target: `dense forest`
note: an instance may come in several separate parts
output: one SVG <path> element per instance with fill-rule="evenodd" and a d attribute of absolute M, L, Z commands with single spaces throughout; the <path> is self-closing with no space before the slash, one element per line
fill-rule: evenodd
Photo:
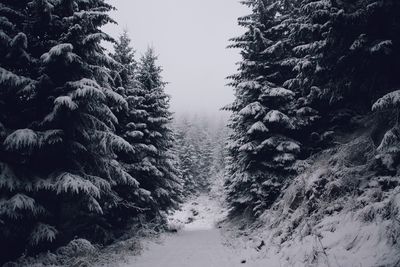
<path fill-rule="evenodd" d="M 31 254 L 62 245 L 77 237 L 104 244 L 110 243 L 130 225 L 164 220 L 166 211 L 177 206 L 180 199 L 184 196 L 178 163 L 173 152 L 175 137 L 171 127 L 172 114 L 169 110 L 169 98 L 164 91 L 165 83 L 162 79 L 155 52 L 150 48 L 137 62 L 128 36 L 125 32 L 116 42 L 101 30 L 102 26 L 113 21 L 107 14 L 113 8 L 103 0 L 83 1 L 68 0 L 62 1 L 4 1 L 0 3 L 1 38 L 0 83 L 0 215 L 0 248 L 9 253 L 1 253 L 1 261 L 14 258 L 24 253 Z M 109 55 L 101 45 L 102 41 L 115 42 L 115 52 Z"/>
<path fill-rule="evenodd" d="M 398 266 L 400 237 L 400 74 L 400 1 L 394 0 L 242 0 L 252 13 L 240 18 L 239 23 L 245 30 L 244 34 L 231 40 L 230 48 L 239 49 L 242 57 L 237 74 L 228 77 L 236 95 L 234 102 L 223 109 L 232 113 L 226 129 L 225 121 L 196 116 L 174 117 L 156 52 L 151 48 L 138 57 L 126 30 L 116 41 L 102 30 L 104 25 L 114 22 L 108 14 L 114 8 L 104 0 L 0 0 L 0 252 L 0 263 L 58 248 L 78 239 L 102 245 L 110 245 L 132 228 L 152 224 L 160 231 L 166 228 L 167 216 L 189 197 L 200 192 L 208 192 L 219 176 L 224 178 L 223 193 L 229 212 L 228 220 L 261 236 L 270 244 L 277 244 L 291 266 L 295 266 L 297 254 L 290 247 L 301 247 L 312 238 L 321 242 L 322 251 L 304 252 L 313 255 L 301 260 L 307 266 L 340 266 L 328 257 L 330 247 L 322 247 L 328 234 L 337 231 L 337 244 L 351 237 L 345 249 L 350 252 L 358 244 L 358 251 L 368 252 L 369 247 L 379 246 L 382 255 L 372 256 L 383 266 Z M 111 52 L 104 48 L 104 41 L 115 44 Z M 326 258 L 322 263 L 319 254 Z"/>
<path fill-rule="evenodd" d="M 388 248 L 381 250 L 381 255 L 375 255 L 375 264 L 369 262 L 362 266 L 399 266 L 398 245 L 400 240 L 399 161 L 400 38 L 400 2 L 389 0 L 358 0 L 354 1 L 314 0 L 293 1 L 249 0 L 242 2 L 252 10 L 251 14 L 239 19 L 239 24 L 247 30 L 243 35 L 232 39 L 232 48 L 240 48 L 242 56 L 238 73 L 231 76 L 231 84 L 235 89 L 235 102 L 225 108 L 233 113 L 229 124 L 232 131 L 228 147 L 228 162 L 225 187 L 232 217 L 242 216 L 259 224 L 267 225 L 272 234 L 268 238 L 269 242 L 279 244 L 293 266 L 298 264 L 288 246 L 306 246 L 308 238 L 317 238 L 319 247 L 324 242 L 331 244 L 333 239 L 326 238 L 329 232 L 337 233 L 337 243 L 344 242 L 347 252 L 353 249 L 369 251 L 373 247 L 383 246 Z M 328 259 L 327 252 L 333 245 L 309 253 L 304 266 L 347 266 L 360 263 L 361 257 L 340 265 L 336 258 L 318 262 L 318 254 Z M 353 239 L 344 241 L 347 236 L 340 236 L 346 229 Z M 380 225 L 366 230 L 366 225 Z"/>
<path fill-rule="evenodd" d="M 377 156 L 369 170 L 374 170 L 386 176 L 395 175 L 397 163 L 396 146 L 398 139 L 398 98 L 400 94 L 397 90 L 400 81 L 397 73 L 399 58 L 398 35 L 400 28 L 398 14 L 400 5 L 395 1 L 246 1 L 253 10 L 251 15 L 240 19 L 240 24 L 249 29 L 243 36 L 233 39 L 233 46 L 242 49 L 243 60 L 240 65 L 240 72 L 232 77 L 232 84 L 236 89 L 236 101 L 225 109 L 234 111 L 230 126 L 234 130 L 229 147 L 231 160 L 227 185 L 230 202 L 236 210 L 246 209 L 255 216 L 270 208 L 282 191 L 299 171 L 298 162 L 309 158 L 323 150 L 367 134 L 370 140 L 365 140 L 367 146 L 376 147 Z M 365 154 L 356 159 L 362 163 L 364 159 Z"/>

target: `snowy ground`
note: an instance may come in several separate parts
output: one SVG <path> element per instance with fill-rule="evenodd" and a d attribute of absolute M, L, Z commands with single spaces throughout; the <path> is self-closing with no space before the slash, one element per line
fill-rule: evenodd
<path fill-rule="evenodd" d="M 120 241 L 110 246 L 100 249 L 95 247 L 85 240 L 75 240 L 57 254 L 47 253 L 36 258 L 27 258 L 12 266 L 27 266 L 32 267 L 57 266 L 61 267 L 78 266 L 113 267 L 270 267 L 375 267 L 379 266 L 392 267 L 400 266 L 398 252 L 394 246 L 389 246 L 387 239 L 382 231 L 392 228 L 387 225 L 389 221 L 382 221 L 378 223 L 362 223 L 354 217 L 354 212 L 344 211 L 324 217 L 313 229 L 311 233 L 306 233 L 303 226 L 298 226 L 300 232 L 294 232 L 285 242 L 281 242 L 280 235 L 286 232 L 290 223 L 290 217 L 285 216 L 277 227 L 270 228 L 268 222 L 260 219 L 258 223 L 250 225 L 245 221 L 226 221 L 226 211 L 217 203 L 220 195 L 210 192 L 214 197 L 202 195 L 187 202 L 180 211 L 175 212 L 169 219 L 169 226 L 171 230 L 177 229 L 176 233 L 163 233 L 147 231 L 142 234 L 138 231 L 132 238 Z M 273 212 L 269 212 L 270 216 L 274 217 Z M 307 219 L 312 222 L 312 217 Z M 279 218 L 283 216 L 276 214 Z"/>
<path fill-rule="evenodd" d="M 218 227 L 217 222 L 225 217 L 225 211 L 219 206 L 217 201 L 206 195 L 201 195 L 184 205 L 181 210 L 175 213 L 170 219 L 170 227 L 179 229 L 176 234 L 166 234 L 157 241 L 148 241 L 143 252 L 140 256 L 135 256 L 129 257 L 122 262 L 118 264 L 113 263 L 113 266 L 124 267 L 157 267 L 161 266 L 166 267 L 225 267 L 248 266 L 254 267 L 269 266 L 258 262 L 254 261 L 245 250 L 236 250 L 224 236 Z"/>

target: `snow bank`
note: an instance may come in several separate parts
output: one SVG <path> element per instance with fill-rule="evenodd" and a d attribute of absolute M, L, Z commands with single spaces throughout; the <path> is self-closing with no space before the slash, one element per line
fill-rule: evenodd
<path fill-rule="evenodd" d="M 236 221 L 227 223 L 230 236 L 237 239 L 235 246 L 247 249 L 252 257 L 265 261 L 266 266 L 316 266 L 320 267 L 347 266 L 400 266 L 400 183 L 398 177 L 381 176 L 374 171 L 376 149 L 369 137 L 363 136 L 330 150 L 321 153 L 306 162 L 299 163 L 305 170 L 293 181 L 279 201 L 258 219 L 250 224 L 246 219 L 240 218 Z"/>

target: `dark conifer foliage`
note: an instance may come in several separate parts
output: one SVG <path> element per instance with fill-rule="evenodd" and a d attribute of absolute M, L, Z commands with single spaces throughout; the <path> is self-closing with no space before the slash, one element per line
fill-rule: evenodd
<path fill-rule="evenodd" d="M 115 183 L 137 183 L 132 177 L 120 171 L 120 166 L 114 159 L 114 152 L 131 149 L 128 143 L 113 133 L 117 121 L 110 108 L 126 109 L 126 103 L 121 96 L 114 92 L 107 68 L 112 62 L 105 56 L 100 44 L 101 40 L 111 39 L 98 28 L 110 21 L 109 17 L 104 13 L 112 8 L 102 1 L 63 1 L 55 5 L 46 1 L 33 1 L 25 5 L 18 17 L 22 22 L 14 27 L 15 35 L 11 35 L 8 44 L 10 63 L 2 68 L 2 83 L 7 89 L 15 85 L 12 96 L 4 95 L 1 102 L 5 105 L 2 122 L 5 132 L 2 144 L 2 212 L 5 222 L 2 240 L 14 240 L 19 248 L 12 251 L 17 251 L 27 244 L 27 248 L 31 248 L 39 244 L 67 240 L 76 235 L 89 234 L 102 222 L 95 218 L 107 208 L 117 204 L 117 200 L 111 190 L 111 185 Z M 11 117 L 6 116 L 13 98 L 19 105 L 13 105 L 15 110 L 14 115 L 18 124 L 9 121 Z M 11 5 L 2 5 L 15 19 L 15 14 L 7 9 L 16 8 Z"/>
<path fill-rule="evenodd" d="M 137 100 L 135 107 L 138 116 L 136 127 L 143 129 L 143 135 L 142 140 L 144 145 L 142 146 L 143 158 L 138 170 L 140 174 L 140 181 L 143 187 L 151 192 L 157 206 L 157 209 L 164 210 L 171 206 L 175 206 L 178 202 L 181 189 L 179 173 L 176 164 L 176 159 L 172 152 L 175 140 L 171 126 L 172 114 L 169 110 L 169 96 L 165 93 L 164 88 L 166 84 L 162 79 L 161 73 L 162 69 L 157 63 L 157 57 L 153 49 L 149 48 L 141 58 L 138 64 L 138 69 L 136 78 L 138 84 L 136 96 Z"/>
<path fill-rule="evenodd" d="M 246 34 L 234 39 L 231 47 L 241 49 L 242 57 L 238 73 L 230 77 L 237 93 L 235 103 L 225 108 L 233 112 L 230 123 L 233 133 L 230 139 L 226 186 L 229 201 L 233 211 L 247 210 L 252 215 L 256 216 L 270 207 L 279 196 L 283 188 L 290 183 L 291 178 L 299 169 L 298 160 L 306 159 L 311 155 L 334 144 L 336 138 L 360 125 L 371 112 L 372 104 L 379 98 L 388 93 L 374 105 L 374 110 L 382 114 L 393 114 L 378 122 L 372 137 L 378 146 L 397 143 L 396 103 L 399 78 L 395 73 L 398 68 L 398 49 L 399 23 L 398 19 L 399 5 L 396 1 L 314 1 L 286 1 L 251 0 L 243 2 L 253 10 L 251 14 L 239 19 L 239 24 L 246 28 Z M 390 162 L 392 171 L 398 158 L 391 154 L 389 162 L 387 154 L 381 156 L 383 166 Z"/>
<path fill-rule="evenodd" d="M 139 173 L 135 171 L 136 165 L 140 164 L 143 158 L 142 149 L 144 145 L 141 139 L 144 134 L 142 130 L 135 128 L 135 123 L 138 119 L 135 105 L 137 102 L 137 83 L 135 79 L 136 67 L 136 61 L 130 39 L 127 31 L 124 31 L 114 46 L 114 53 L 110 55 L 115 61 L 117 65 L 113 74 L 116 90 L 127 103 L 127 108 L 115 110 L 115 114 L 118 120 L 118 124 L 116 127 L 116 133 L 127 141 L 132 148 L 130 151 L 120 151 L 117 154 L 117 161 L 121 163 L 123 171 L 138 180 Z M 151 192 L 145 190 L 136 184 L 116 184 L 111 188 L 117 193 L 120 203 L 118 208 L 111 210 L 108 216 L 109 221 L 114 224 L 114 228 L 121 228 L 125 231 L 124 226 L 129 226 L 129 224 L 142 223 L 148 214 L 149 207 L 154 205 L 154 200 L 150 197 Z"/>
<path fill-rule="evenodd" d="M 160 74 L 161 69 L 155 65 L 155 57 L 150 51 L 142 60 L 138 74 L 138 82 L 134 78 L 136 65 L 126 32 L 120 39 L 113 57 L 107 56 L 101 42 L 114 40 L 102 31 L 101 27 L 112 21 L 107 13 L 113 8 L 102 0 L 55 0 L 14 1 L 2 0 L 0 4 L 0 56 L 0 207 L 0 247 L 13 253 L 0 256 L 0 261 L 15 257 L 24 251 L 30 253 L 63 244 L 76 237 L 82 237 L 97 242 L 106 243 L 113 240 L 118 229 L 125 227 L 130 222 L 139 220 L 140 215 L 149 210 L 156 215 L 161 210 L 165 211 L 175 205 L 179 194 L 177 171 L 169 154 L 173 141 L 172 134 L 168 126 L 170 118 L 168 99 L 164 92 Z"/>
<path fill-rule="evenodd" d="M 295 47 L 300 41 L 295 38 L 294 28 L 298 22 L 293 16 L 295 10 L 290 2 L 268 1 L 248 1 L 245 3 L 252 8 L 253 14 L 239 19 L 240 25 L 246 27 L 247 31 L 243 36 L 233 39 L 232 47 L 241 49 L 243 60 L 240 64 L 239 74 L 232 76 L 232 84 L 236 89 L 236 101 L 225 109 L 231 110 L 233 114 L 230 125 L 233 131 L 229 147 L 230 153 L 227 186 L 229 198 L 235 208 L 240 210 L 244 209 L 248 210 L 253 214 L 257 214 L 270 206 L 279 195 L 281 189 L 289 178 L 294 173 L 293 164 L 297 158 L 306 156 L 305 149 L 302 149 L 302 141 L 306 141 L 313 124 L 319 119 L 318 112 L 310 107 L 306 101 L 301 102 L 300 97 L 305 94 L 301 90 L 301 78 L 296 74 L 310 65 L 307 59 L 296 57 Z"/>
<path fill-rule="evenodd" d="M 110 55 L 114 60 L 121 64 L 118 72 L 119 78 L 117 75 L 116 82 L 122 87 L 126 89 L 133 87 L 134 77 L 137 65 L 135 57 L 135 52 L 133 48 L 131 42 L 129 35 L 127 30 L 124 30 L 116 44 L 114 46 L 114 53 Z"/>

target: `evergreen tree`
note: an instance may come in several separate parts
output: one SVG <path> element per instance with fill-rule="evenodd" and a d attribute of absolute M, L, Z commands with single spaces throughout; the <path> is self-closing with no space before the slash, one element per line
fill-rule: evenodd
<path fill-rule="evenodd" d="M 227 182 L 228 200 L 235 211 L 249 210 L 251 214 L 257 215 L 270 206 L 279 195 L 284 183 L 293 171 L 292 165 L 301 152 L 300 144 L 296 138 L 296 134 L 300 126 L 295 109 L 295 99 L 296 93 L 284 87 L 284 83 L 294 76 L 291 66 L 286 64 L 292 57 L 292 51 L 287 34 L 290 29 L 289 17 L 290 12 L 284 3 L 272 1 L 254 1 L 245 2 L 254 12 L 250 15 L 239 19 L 240 25 L 246 27 L 247 31 L 243 36 L 233 39 L 234 43 L 233 47 L 241 49 L 243 60 L 240 64 L 239 74 L 232 76 L 232 84 L 235 88 L 236 101 L 225 109 L 233 112 L 230 125 L 233 131 L 230 139 L 229 150 L 230 163 L 227 169 Z"/>
<path fill-rule="evenodd" d="M 377 159 L 386 169 L 390 171 L 390 174 L 396 174 L 396 168 L 400 162 L 400 131 L 399 122 L 400 94 L 400 90 L 397 90 L 387 94 L 381 98 L 373 105 L 372 110 L 379 113 L 384 114 L 389 114 L 389 122 L 393 125 L 388 126 L 391 128 L 385 132 L 383 137 L 377 149 L 378 153 Z"/>
<path fill-rule="evenodd" d="M 201 171 L 201 173 L 199 178 L 200 184 L 201 182 L 201 187 L 203 190 L 207 190 L 211 181 L 213 174 L 213 151 L 213 146 L 211 137 L 206 133 L 203 138 L 201 143 L 200 144 L 200 153 L 201 157 L 199 166 Z"/>
<path fill-rule="evenodd" d="M 327 37 L 327 44 L 321 64 L 326 71 L 323 82 L 336 101 L 335 109 L 349 109 L 359 114 L 369 112 L 372 103 L 383 95 L 399 87 L 396 69 L 399 61 L 399 55 L 397 45 L 399 41 L 399 21 L 398 14 L 400 6 L 398 1 L 359 0 L 351 2 L 332 1 L 332 9 L 330 22 L 331 28 Z"/>
<path fill-rule="evenodd" d="M 131 46 L 131 40 L 128 34 L 128 30 L 124 30 L 122 34 L 120 35 L 119 39 L 114 46 L 114 53 L 110 56 L 121 65 L 118 74 L 119 76 L 117 80 L 120 84 L 119 85 L 125 89 L 132 88 L 136 69 L 135 51 Z"/>
<path fill-rule="evenodd" d="M 215 176 L 223 167 L 225 163 L 224 154 L 224 133 L 219 128 L 214 129 L 212 122 L 209 118 L 195 116 L 189 120 L 187 117 L 176 119 L 174 128 L 175 128 L 177 144 L 177 151 L 182 178 L 184 182 L 184 196 L 190 196 L 202 192 L 207 191 Z M 219 127 L 224 128 L 225 124 L 220 124 Z"/>
<path fill-rule="evenodd" d="M 121 80 L 121 87 L 118 89 L 128 104 L 128 109 L 117 113 L 119 124 L 117 128 L 117 133 L 130 143 L 133 149 L 127 153 L 122 153 L 118 154 L 118 160 L 122 162 L 125 170 L 132 176 L 140 180 L 147 176 L 149 164 L 148 155 L 156 147 L 152 145 L 157 139 L 146 140 L 148 114 L 146 110 L 147 107 L 140 105 L 144 100 L 147 93 L 136 78 L 138 70 L 131 45 L 130 38 L 125 30 L 114 47 L 115 52 L 111 55 L 120 66 L 117 80 Z M 153 220 L 158 211 L 158 206 L 157 202 L 150 191 L 141 187 L 137 188 L 133 188 L 125 186 L 118 186 L 114 188 L 124 202 L 120 209 L 114 211 L 111 217 L 125 225 L 123 218 L 133 221 L 138 220 L 142 223 L 146 220 Z M 157 169 L 157 164 L 153 166 Z"/>
<path fill-rule="evenodd" d="M 136 78 L 138 83 L 136 90 L 136 103 L 135 107 L 137 118 L 136 122 L 133 126 L 134 130 L 142 129 L 143 133 L 141 140 L 143 144 L 141 147 L 142 155 L 142 160 L 136 167 L 142 187 L 150 192 L 152 197 L 155 201 L 153 208 L 156 212 L 165 211 L 177 205 L 181 194 L 181 183 L 176 163 L 176 159 L 173 153 L 174 143 L 174 135 L 170 125 L 173 116 L 169 110 L 169 97 L 164 90 L 166 83 L 162 81 L 162 68 L 157 65 L 157 57 L 152 48 L 149 48 L 139 61 L 137 74 Z"/>
<path fill-rule="evenodd" d="M 294 1 L 249 0 L 243 3 L 252 8 L 252 14 L 239 19 L 239 24 L 247 28 L 247 32 L 242 36 L 234 39 L 233 47 L 241 49 L 243 58 L 237 75 L 231 76 L 236 92 L 236 101 L 226 108 L 233 112 L 230 125 L 233 131 L 230 139 L 226 186 L 228 194 L 228 199 L 234 211 L 251 210 L 251 214 L 259 214 L 273 203 L 296 170 L 296 159 L 305 159 L 317 151 L 332 145 L 336 135 L 350 130 L 360 122 L 358 115 L 366 116 L 370 113 L 371 104 L 384 95 L 374 106 L 374 110 L 382 114 L 392 114 L 382 118 L 372 137 L 379 145 L 384 134 L 386 136 L 379 147 L 383 149 L 383 143 L 391 143 L 397 135 L 396 126 L 386 133 L 381 131 L 388 128 L 388 124 L 397 125 L 395 121 L 396 92 L 390 92 L 398 88 L 398 79 L 394 71 L 397 67 L 399 54 L 397 50 L 399 25 L 396 13 L 399 9 L 399 3 L 395 1 L 363 0 L 350 2 L 342 1 L 322 1 L 318 0 Z M 382 163 L 390 161 L 392 171 L 398 159 L 392 156 L 382 156 Z"/>
<path fill-rule="evenodd" d="M 28 237 L 35 232 L 33 227 L 26 227 L 27 224 L 35 224 L 37 220 L 44 212 L 43 206 L 31 195 L 23 189 L 27 184 L 24 179 L 17 176 L 12 165 L 13 161 L 19 163 L 27 160 L 33 148 L 29 143 L 25 143 L 25 150 L 22 146 L 21 156 L 15 155 L 13 160 L 4 146 L 6 138 L 10 140 L 9 134 L 21 127 L 20 134 L 29 122 L 25 109 L 27 105 L 28 99 L 21 96 L 24 89 L 34 85 L 35 81 L 29 77 L 30 71 L 28 66 L 34 66 L 34 60 L 29 56 L 27 35 L 23 32 L 24 22 L 28 19 L 24 10 L 28 1 L 20 2 L 11 1 L 0 4 L 0 19 L 1 23 L 0 36 L 0 52 L 1 56 L 0 65 L 0 114 L 0 233 L 0 250 L 10 252 L 0 254 L 0 263 L 9 258 L 17 256 L 22 250 L 21 238 L 25 238 L 24 242 L 29 242 Z M 43 224 L 43 229 L 47 229 L 48 239 L 53 240 L 57 231 L 51 226 Z M 32 138 L 37 136 L 33 131 L 25 130 L 26 133 L 31 133 Z"/>
<path fill-rule="evenodd" d="M 100 27 L 111 21 L 106 12 L 112 8 L 102 0 L 91 1 L 65 0 L 57 2 L 42 0 L 29 1 L 5 1 L 1 7 L 3 21 L 16 21 L 7 31 L 3 30 L 1 35 L 4 39 L 2 52 L 9 56 L 9 60 L 1 60 L 1 85 L 7 89 L 1 93 L 2 119 L 1 172 L 2 176 L 0 190 L 1 197 L 0 212 L 2 226 L 0 233 L 3 246 L 7 245 L 15 252 L 46 245 L 56 240 L 61 244 L 76 236 L 107 242 L 110 230 L 101 215 L 121 203 L 111 187 L 119 183 L 137 187 L 139 182 L 123 170 L 115 158 L 117 152 L 133 150 L 131 146 L 123 139 L 114 134 L 117 119 L 112 111 L 127 108 L 127 102 L 114 91 L 109 68 L 113 67 L 113 61 L 105 55 L 99 42 L 112 39 L 101 31 Z"/>
<path fill-rule="evenodd" d="M 213 139 L 212 145 L 213 149 L 213 168 L 212 173 L 215 174 L 225 170 L 226 166 L 227 151 L 226 148 L 227 139 L 229 135 L 229 131 L 227 127 L 226 126 L 227 122 L 225 119 L 221 119 L 217 124 L 215 129 L 215 133 Z"/>
<path fill-rule="evenodd" d="M 193 142 L 189 137 L 188 132 L 192 126 L 188 123 L 184 123 L 184 126 L 176 126 L 175 131 L 176 133 L 177 151 L 179 163 L 179 168 L 181 172 L 181 177 L 183 181 L 183 196 L 190 196 L 198 191 L 197 176 L 199 175 L 197 162 L 198 156 L 194 147 Z"/>
<path fill-rule="evenodd" d="M 262 1 L 255 0 L 245 2 L 252 10 L 252 14 L 239 19 L 239 24 L 247 28 L 247 32 L 242 37 L 231 39 L 234 43 L 231 47 L 241 49 L 243 59 L 240 64 L 239 73 L 231 77 L 236 93 L 236 101 L 225 109 L 233 111 L 230 126 L 233 130 L 229 147 L 231 164 L 227 169 L 227 181 L 228 199 L 235 210 L 249 209 L 250 214 L 257 215 L 270 206 L 280 194 L 281 190 L 290 180 L 291 175 L 296 173 L 295 163 L 297 159 L 305 159 L 320 143 L 312 137 L 320 135 L 318 127 L 321 121 L 319 111 L 315 109 L 320 103 L 318 92 L 313 76 L 318 69 L 318 59 L 324 46 L 324 33 L 327 28 L 321 13 L 329 8 L 320 1 Z"/>

